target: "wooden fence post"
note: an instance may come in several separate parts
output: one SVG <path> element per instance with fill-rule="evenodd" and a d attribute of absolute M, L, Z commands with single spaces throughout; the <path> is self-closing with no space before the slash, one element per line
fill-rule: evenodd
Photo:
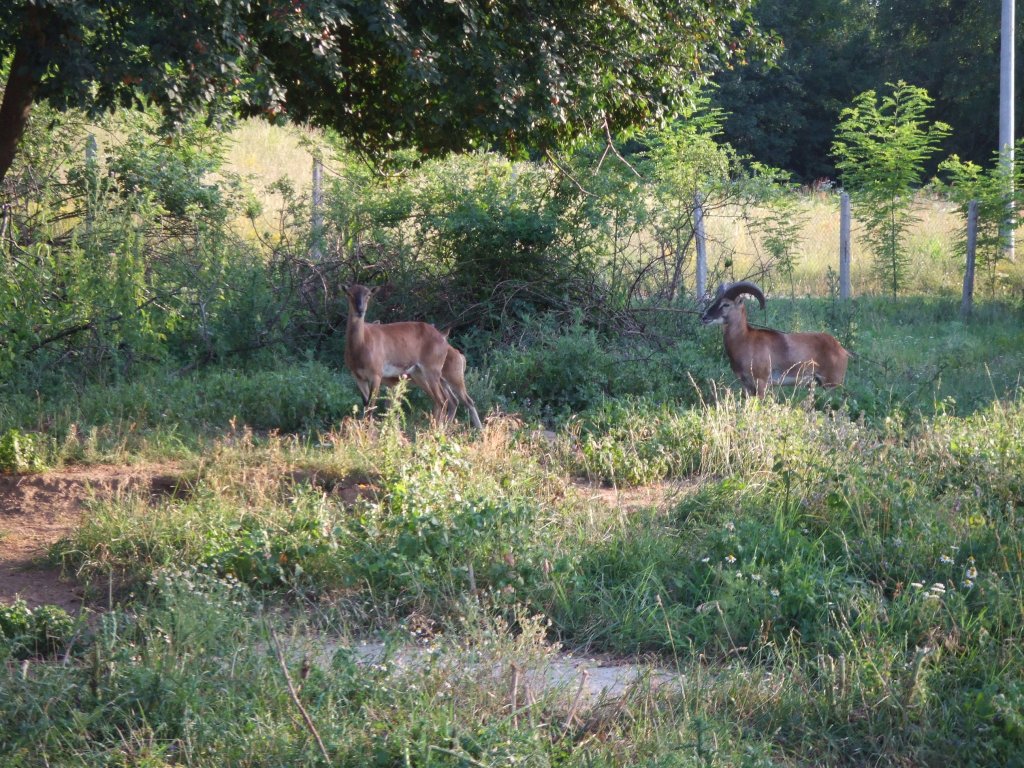
<path fill-rule="evenodd" d="M 698 191 L 694 199 L 694 213 L 696 256 L 696 277 L 695 281 L 696 298 L 699 303 L 704 300 L 707 288 L 707 262 L 706 237 L 702 196 Z"/>
<path fill-rule="evenodd" d="M 840 194 L 840 233 L 839 256 L 839 287 L 840 299 L 845 300 L 850 299 L 852 294 L 851 285 L 851 207 L 849 194 L 845 191 Z"/>
<path fill-rule="evenodd" d="M 97 174 L 97 155 L 98 147 L 96 138 L 93 133 L 88 133 L 85 148 L 85 160 L 88 183 L 86 194 L 86 230 L 91 232 L 94 218 L 94 196 L 97 192 L 98 187 Z"/>
<path fill-rule="evenodd" d="M 310 258 L 318 263 L 323 257 L 322 247 L 323 233 L 323 216 L 322 212 L 323 202 L 322 176 L 323 166 L 321 157 L 317 154 L 313 157 L 312 179 L 311 241 Z"/>
<path fill-rule="evenodd" d="M 966 266 L 963 285 L 963 291 L 961 307 L 961 317 L 965 319 L 971 314 L 973 305 L 973 298 L 978 220 L 978 203 L 975 199 L 969 202 L 967 218 L 967 241 Z"/>

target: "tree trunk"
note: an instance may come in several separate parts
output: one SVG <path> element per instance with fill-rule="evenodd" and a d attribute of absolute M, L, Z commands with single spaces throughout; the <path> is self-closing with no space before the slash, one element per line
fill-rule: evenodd
<path fill-rule="evenodd" d="M 0 109 L 0 183 L 2 183 L 14 160 L 19 142 L 25 130 L 38 87 L 41 81 L 42 69 L 34 59 L 41 49 L 42 27 L 39 7 L 30 4 L 26 9 L 21 38 L 15 50 Z"/>

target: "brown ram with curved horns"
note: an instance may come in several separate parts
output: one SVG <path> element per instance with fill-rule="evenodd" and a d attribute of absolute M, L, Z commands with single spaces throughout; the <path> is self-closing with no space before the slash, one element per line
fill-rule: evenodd
<path fill-rule="evenodd" d="M 804 384 L 815 381 L 828 388 L 843 385 L 848 361 L 848 353 L 833 336 L 825 333 L 786 333 L 771 329 L 752 328 L 748 325 L 745 303 L 739 298 L 746 293 L 757 299 L 763 309 L 765 305 L 765 296 L 753 282 L 742 281 L 719 287 L 717 294 L 700 319 L 703 325 L 723 324 L 725 348 L 733 371 L 740 379 L 747 393 L 763 397 L 771 384 Z"/>

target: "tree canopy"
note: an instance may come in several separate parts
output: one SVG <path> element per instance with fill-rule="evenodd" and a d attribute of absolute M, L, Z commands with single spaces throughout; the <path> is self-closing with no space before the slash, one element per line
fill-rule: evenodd
<path fill-rule="evenodd" d="M 841 110 L 863 91 L 884 89 L 886 83 L 900 80 L 925 89 L 934 99 L 934 116 L 953 128 L 943 148 L 976 163 L 987 163 L 998 142 L 1000 19 L 999 3 L 980 3 L 969 0 L 760 0 L 754 10 L 757 25 L 778 35 L 784 47 L 772 68 L 753 61 L 750 67 L 736 67 L 717 74 L 714 102 L 729 114 L 723 134 L 737 149 L 765 163 L 784 168 L 806 181 L 837 173 L 829 150 Z M 1017 40 L 1024 39 L 1024 18 L 1018 15 Z M 1024 75 L 1024 58 L 1017 56 L 1018 83 Z M 1024 107 L 1024 93 L 1018 87 L 1018 115 Z"/>
<path fill-rule="evenodd" d="M 0 113 L 0 180 L 11 164 L 32 105 L 43 99 L 59 109 L 82 107 L 94 111 L 157 105 L 172 123 L 198 108 L 226 109 L 241 115 L 263 114 L 332 127 L 358 147 L 372 152 L 411 145 L 430 154 L 482 145 L 513 151 L 561 144 L 587 134 L 607 121 L 615 129 L 669 118 L 692 99 L 695 87 L 749 50 L 770 48 L 751 21 L 751 0 L 617 0 L 603 4 L 571 0 L 167 0 L 8 0 L 0 10 L 0 60 L 6 63 L 7 78 Z"/>

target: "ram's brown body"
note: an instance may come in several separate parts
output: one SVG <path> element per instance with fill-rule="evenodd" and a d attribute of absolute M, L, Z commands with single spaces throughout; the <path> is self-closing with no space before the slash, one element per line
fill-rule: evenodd
<path fill-rule="evenodd" d="M 834 337 L 824 333 L 785 333 L 770 329 L 749 328 L 746 308 L 740 297 L 744 292 L 754 296 L 764 305 L 764 296 L 754 284 L 744 282 L 721 287 L 715 299 L 702 316 L 703 324 L 724 324 L 725 349 L 732 369 L 748 393 L 763 397 L 769 386 L 781 384 L 804 384 L 816 381 L 824 387 L 836 387 L 844 382 L 849 354 Z"/>

